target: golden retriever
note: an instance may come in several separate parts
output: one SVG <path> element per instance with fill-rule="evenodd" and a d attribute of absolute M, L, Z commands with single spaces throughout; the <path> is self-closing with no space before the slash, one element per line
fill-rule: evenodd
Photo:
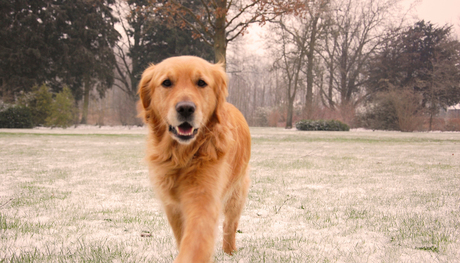
<path fill-rule="evenodd" d="M 248 192 L 250 181 L 248 173 L 248 164 L 250 157 L 251 140 L 248 126 L 242 114 L 232 105 L 226 102 L 227 93 L 227 77 L 222 65 L 209 63 L 197 57 L 189 56 L 169 58 L 156 65 L 152 65 L 145 70 L 139 84 L 139 92 L 143 118 L 149 129 L 149 138 L 147 144 L 147 159 L 150 177 L 155 193 L 162 203 L 176 240 L 179 253 L 174 262 L 211 262 L 213 257 L 217 225 L 222 211 L 224 215 L 223 234 L 223 251 L 230 255 L 236 250 L 235 235 Z"/>

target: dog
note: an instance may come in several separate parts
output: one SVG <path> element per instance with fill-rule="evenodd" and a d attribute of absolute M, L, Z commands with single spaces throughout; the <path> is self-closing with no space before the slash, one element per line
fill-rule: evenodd
<path fill-rule="evenodd" d="M 240 218 L 248 193 L 250 182 L 248 171 L 251 148 L 250 132 L 246 120 L 238 109 L 226 101 L 228 80 L 222 64 L 212 64 L 200 58 L 191 56 L 171 57 L 155 65 L 150 65 L 143 73 L 138 88 L 143 118 L 148 128 L 147 153 L 146 158 L 149 169 L 149 174 L 155 194 L 161 201 L 170 225 L 174 234 L 179 252 L 174 262 L 212 262 L 219 216 L 223 213 L 224 217 L 223 230 L 223 251 L 230 255 L 236 251 L 235 236 Z"/>

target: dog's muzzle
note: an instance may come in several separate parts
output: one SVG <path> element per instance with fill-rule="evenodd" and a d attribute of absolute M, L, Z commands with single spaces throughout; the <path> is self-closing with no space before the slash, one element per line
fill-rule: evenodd
<path fill-rule="evenodd" d="M 198 131 L 198 128 L 193 127 L 194 118 L 194 114 L 196 110 L 196 106 L 193 102 L 187 101 L 183 101 L 176 104 L 175 108 L 178 120 L 181 124 L 177 126 L 169 125 L 169 131 L 177 138 L 179 142 L 184 143 L 188 143 L 194 138 Z"/>

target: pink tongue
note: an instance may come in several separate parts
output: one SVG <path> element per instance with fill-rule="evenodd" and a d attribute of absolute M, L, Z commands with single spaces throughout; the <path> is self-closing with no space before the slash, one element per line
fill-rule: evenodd
<path fill-rule="evenodd" d="M 187 126 L 189 127 L 183 127 L 179 126 L 178 129 L 179 127 L 179 133 L 182 134 L 190 134 L 192 132 L 193 128 L 194 127 Z"/>

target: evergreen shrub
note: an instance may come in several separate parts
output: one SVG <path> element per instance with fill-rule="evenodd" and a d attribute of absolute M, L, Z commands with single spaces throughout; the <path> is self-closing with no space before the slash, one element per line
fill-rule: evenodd
<path fill-rule="evenodd" d="M 296 127 L 298 130 L 313 131 L 349 131 L 349 128 L 350 129 L 348 125 L 337 120 L 302 120 L 296 123 Z"/>
<path fill-rule="evenodd" d="M 17 107 L 10 107 L 4 110 L 0 111 L 0 128 L 33 128 L 33 120 L 31 112 L 29 108 L 25 107 L 21 107 L 15 106 Z"/>
<path fill-rule="evenodd" d="M 56 95 L 55 99 L 51 105 L 50 113 L 45 120 L 45 125 L 51 127 L 57 127 L 66 128 L 72 125 L 74 120 L 75 113 L 74 100 L 72 93 L 68 87 L 64 87 L 63 90 Z"/>
<path fill-rule="evenodd" d="M 23 93 L 17 100 L 17 107 L 28 109 L 31 115 L 32 125 L 33 126 L 59 127 L 66 128 L 73 124 L 76 112 L 75 103 L 71 90 L 67 87 L 65 87 L 58 93 L 53 96 L 53 94 L 47 85 L 33 87 L 32 91 L 28 93 Z"/>
<path fill-rule="evenodd" d="M 46 124 L 45 120 L 51 113 L 51 108 L 54 101 L 51 93 L 49 87 L 44 84 L 41 86 L 34 86 L 31 92 L 22 94 L 18 99 L 17 102 L 18 105 L 29 108 L 31 112 L 34 126 L 41 126 Z"/>

